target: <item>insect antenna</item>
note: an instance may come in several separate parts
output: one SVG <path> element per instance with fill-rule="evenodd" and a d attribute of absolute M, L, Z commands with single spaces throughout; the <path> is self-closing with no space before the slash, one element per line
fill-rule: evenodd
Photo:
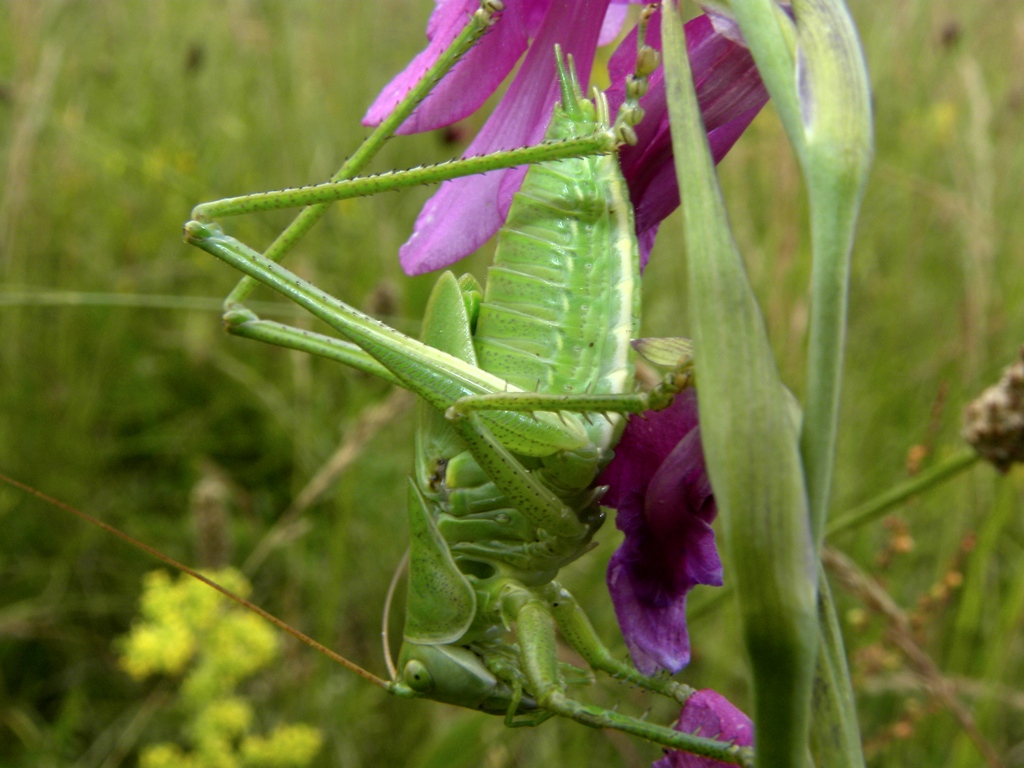
<path fill-rule="evenodd" d="M 387 591 L 383 609 L 382 629 L 381 634 L 385 661 L 392 683 L 398 679 L 397 670 L 392 656 L 389 635 L 389 621 L 392 602 L 400 579 L 408 567 L 410 556 L 410 548 L 407 547 L 403 556 L 396 568 Z"/>
<path fill-rule="evenodd" d="M 0 473 L 0 480 L 55 507 L 70 513 L 116 536 L 136 548 L 174 568 L 209 586 L 231 600 L 257 614 L 291 636 L 368 681 L 386 690 L 391 689 L 391 684 L 318 642 L 257 605 L 223 587 L 189 566 L 183 564 L 101 520 L 90 515 L 35 488 Z"/>

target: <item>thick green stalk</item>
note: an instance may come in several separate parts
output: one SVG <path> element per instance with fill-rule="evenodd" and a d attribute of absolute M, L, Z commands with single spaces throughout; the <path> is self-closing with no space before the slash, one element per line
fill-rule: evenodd
<path fill-rule="evenodd" d="M 798 87 L 805 139 L 803 163 L 810 204 L 813 263 L 806 386 L 801 444 L 815 544 L 820 547 L 825 531 L 835 450 L 847 310 L 850 257 L 857 217 L 873 154 L 873 135 L 869 80 L 855 28 L 842 0 L 795 0 L 794 9 L 797 18 L 799 75 Z"/>
<path fill-rule="evenodd" d="M 808 356 L 801 447 L 816 548 L 821 545 L 825 529 L 835 449 L 847 308 L 849 261 L 857 215 L 873 153 L 873 137 L 868 76 L 854 25 L 842 0 L 793 0 L 794 23 L 770 0 L 733 0 L 732 8 L 802 168 L 808 191 L 811 218 L 812 270 Z"/>
<path fill-rule="evenodd" d="M 795 29 L 791 19 L 784 14 L 774 0 L 731 0 L 729 8 L 734 14 L 744 36 L 744 40 L 754 59 L 760 74 L 795 152 L 802 163 L 804 144 L 800 106 L 797 88 L 797 75 L 795 41 Z"/>
<path fill-rule="evenodd" d="M 793 0 L 794 25 L 771 0 L 734 0 L 733 8 L 801 166 L 807 184 L 811 219 L 812 267 L 809 337 L 804 409 L 800 445 L 815 552 L 824 538 L 835 452 L 847 309 L 850 255 L 857 215 L 872 156 L 872 128 L 868 79 L 855 29 L 842 0 Z M 830 600 L 824 601 L 819 619 L 822 640 L 815 697 L 815 746 L 819 759 L 830 765 L 861 766 L 863 761 L 841 635 L 835 623 Z"/>
<path fill-rule="evenodd" d="M 804 407 L 800 444 L 815 551 L 819 549 L 825 532 L 835 452 L 848 297 L 849 265 L 856 219 L 872 156 L 872 127 L 868 78 L 855 29 L 842 0 L 793 0 L 793 22 L 770 0 L 733 0 L 732 7 L 799 161 L 807 184 L 811 219 L 812 267 L 809 338 Z M 842 641 L 828 602 L 820 617 L 822 643 L 816 687 L 815 747 L 819 758 L 830 765 L 862 766 L 863 761 Z"/>
<path fill-rule="evenodd" d="M 696 99 L 679 14 L 672 4 L 666 4 L 664 28 L 666 79 L 676 167 L 683 204 L 690 278 L 689 297 L 694 339 L 696 373 L 699 380 L 702 441 L 730 555 L 748 652 L 752 663 L 757 766 L 793 768 L 807 764 L 809 713 L 818 638 L 816 576 L 797 432 L 786 392 L 780 380 L 758 305 L 730 231 Z"/>

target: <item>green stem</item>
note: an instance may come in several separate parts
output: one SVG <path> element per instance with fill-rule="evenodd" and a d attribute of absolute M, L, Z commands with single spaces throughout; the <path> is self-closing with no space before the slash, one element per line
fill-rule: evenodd
<path fill-rule="evenodd" d="M 846 321 L 849 267 L 855 224 L 872 156 L 872 134 L 869 84 L 856 30 L 842 0 L 793 0 L 794 22 L 784 15 L 773 0 L 733 0 L 732 8 L 799 162 L 808 188 L 813 253 L 808 354 L 801 449 L 815 547 L 820 547 L 828 510 L 835 450 Z"/>
<path fill-rule="evenodd" d="M 799 70 L 798 94 L 802 124 L 803 152 L 799 153 L 810 201 L 812 254 L 812 271 L 808 353 L 801 447 L 815 545 L 819 548 L 824 537 L 833 472 L 846 325 L 850 261 L 857 217 L 873 155 L 873 133 L 869 83 L 856 29 L 842 0 L 795 0 L 792 7 L 796 18 Z"/>
<path fill-rule="evenodd" d="M 744 38 L 796 154 L 802 161 L 805 148 L 805 142 L 796 82 L 795 33 L 793 22 L 780 10 L 775 0 L 732 0 L 730 7 L 740 26 Z"/>
<path fill-rule="evenodd" d="M 0 291 L 0 307 L 15 306 L 92 307 L 100 308 L 107 307 L 143 309 L 220 312 L 222 309 L 223 300 L 215 297 L 76 291 L 25 291 Z M 279 303 L 259 302 L 250 306 L 267 315 L 292 316 L 298 311 L 294 308 Z"/>
<path fill-rule="evenodd" d="M 955 454 L 907 481 L 893 487 L 878 496 L 832 520 L 826 530 L 826 535 L 830 537 L 859 527 L 881 517 L 890 510 L 916 495 L 920 494 L 968 469 L 976 463 L 980 457 L 973 449 L 965 448 Z"/>

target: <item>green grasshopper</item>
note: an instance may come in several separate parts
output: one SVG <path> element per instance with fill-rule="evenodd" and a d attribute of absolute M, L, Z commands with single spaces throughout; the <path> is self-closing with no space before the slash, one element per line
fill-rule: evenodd
<path fill-rule="evenodd" d="M 631 137 L 653 52 L 643 45 L 627 100 L 613 123 L 603 96 L 585 99 L 572 68 L 558 59 L 562 98 L 542 146 L 365 179 L 353 178 L 452 64 L 490 25 L 501 4 L 488 0 L 434 68 L 328 184 L 230 199 L 198 206 L 185 229 L 186 239 L 247 275 L 226 301 L 224 319 L 230 333 L 328 357 L 419 394 L 415 471 L 409 482 L 410 561 L 404 641 L 390 682 L 358 671 L 397 696 L 427 698 L 504 716 L 508 725 L 535 725 L 555 713 L 597 728 L 613 728 L 668 746 L 739 764 L 752 762 L 751 750 L 683 733 L 570 698 L 565 681 L 577 674 L 556 660 L 556 629 L 592 668 L 683 703 L 692 689 L 670 680 L 645 676 L 607 651 L 574 597 L 554 579 L 560 569 L 586 553 L 604 518 L 594 480 L 610 458 L 626 415 L 666 405 L 687 379 L 681 368 L 651 393 L 635 393 L 631 340 L 636 336 L 639 311 L 639 265 L 632 209 L 614 151 Z M 532 165 L 508 217 L 484 291 L 471 276 L 441 275 L 429 301 L 418 342 L 318 290 L 277 263 L 333 200 L 527 163 Z M 222 232 L 212 220 L 240 213 L 309 205 L 263 255 Z M 345 340 L 262 320 L 240 303 L 258 282 L 276 290 L 333 327 Z"/>

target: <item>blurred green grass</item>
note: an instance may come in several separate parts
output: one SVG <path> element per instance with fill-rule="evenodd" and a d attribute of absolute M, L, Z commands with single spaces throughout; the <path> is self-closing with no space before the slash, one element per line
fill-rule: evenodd
<path fill-rule="evenodd" d="M 216 538 L 195 491 L 201 483 L 230 518 L 223 532 L 239 565 L 387 387 L 321 362 L 225 336 L 215 309 L 75 305 L 63 291 L 217 301 L 236 280 L 229 269 L 181 243 L 180 228 L 194 203 L 222 196 L 306 183 L 328 177 L 366 133 L 357 120 L 384 83 L 421 47 L 429 2 L 78 2 L 7 0 L 0 13 L 0 470 L 87 510 L 185 562 L 197 563 Z M 1024 338 L 1024 130 L 1024 9 L 998 0 L 969 4 L 914 0 L 886 9 L 858 0 L 851 5 L 861 29 L 875 90 L 878 153 L 853 260 L 850 328 L 835 497 L 837 511 L 858 504 L 908 476 L 911 459 L 926 467 L 959 448 L 960 409 L 1012 359 Z M 167 683 L 137 684 L 117 669 L 113 642 L 130 624 L 150 558 L 52 508 L 0 485 L 0 766 L 131 766 L 140 745 L 174 737 L 179 727 Z M 1024 562 L 1023 477 L 979 467 L 899 510 L 896 518 L 835 540 L 918 620 L 914 630 L 1001 755 L 1024 742 Z M 266 723 L 306 720 L 328 734 L 320 765 L 646 765 L 659 751 L 621 736 L 554 722 L 527 731 L 503 729 L 500 720 L 430 703 L 395 701 L 307 651 L 288 645 L 283 663 L 252 691 Z M 332 647 L 381 673 L 380 612 L 388 582 L 404 548 L 404 476 L 412 462 L 408 412 L 389 420 L 325 497 L 305 512 L 296 540 L 270 550 L 253 575 L 256 601 Z M 802 377 L 808 259 L 806 211 L 798 174 L 769 109 L 720 167 L 731 213 L 786 379 L 798 390 Z M 305 239 L 289 265 L 354 305 L 383 312 L 394 326 L 414 332 L 432 278 L 405 279 L 394 257 L 429 189 L 342 203 Z M 972 766 L 981 762 L 948 711 L 933 703 L 884 639 L 884 624 L 840 592 L 870 765 Z M 686 681 L 718 688 L 743 705 L 745 676 L 731 608 L 724 602 L 693 623 L 695 658 Z M 645 333 L 686 333 L 679 222 L 666 222 L 645 283 Z M 600 549 L 565 576 L 613 647 L 622 650 L 603 585 L 603 568 L 619 535 L 608 525 Z M 462 151 L 460 137 L 440 133 L 391 141 L 375 170 L 439 161 Z M 269 214 L 231 222 L 233 233 L 264 246 L 289 217 Z M 587 695 L 640 712 L 648 701 L 612 682 Z M 659 704 L 650 717 L 668 723 L 674 714 Z M 483 276 L 486 253 L 464 267 Z"/>

